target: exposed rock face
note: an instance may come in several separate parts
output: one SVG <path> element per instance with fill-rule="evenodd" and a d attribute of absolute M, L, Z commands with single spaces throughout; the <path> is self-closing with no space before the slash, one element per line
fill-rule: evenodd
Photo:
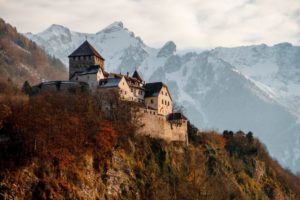
<path fill-rule="evenodd" d="M 172 55 L 176 52 L 176 46 L 174 42 L 170 41 L 166 43 L 160 50 L 157 55 L 157 57 L 168 57 Z"/>
<path fill-rule="evenodd" d="M 258 182 L 260 182 L 263 177 L 264 177 L 266 172 L 265 165 L 264 163 L 259 161 L 255 161 L 254 179 Z"/>
<path fill-rule="evenodd" d="M 111 196 L 114 198 L 122 198 L 122 195 L 125 194 L 135 199 L 140 199 L 140 197 L 136 190 L 138 189 L 134 186 L 136 179 L 134 172 L 130 165 L 130 161 L 126 159 L 124 152 L 117 152 L 119 153 L 114 153 L 112 159 L 112 168 L 111 168 L 107 171 L 105 175 L 106 183 L 106 191 L 107 195 Z M 120 153 L 122 154 L 117 154 Z"/>
<path fill-rule="evenodd" d="M 110 156 L 100 162 L 98 168 L 95 164 L 96 160 L 94 153 L 87 153 L 80 159 L 69 161 L 69 167 L 61 166 L 60 161 L 47 158 L 37 159 L 29 165 L 12 172 L 8 171 L 1 171 L 0 182 L 0 198 L 9 199 L 18 199 L 22 198 L 31 199 L 146 199 L 199 199 L 203 198 L 220 199 L 281 199 L 299 199 L 300 191 L 291 188 L 297 184 L 297 180 L 289 183 L 291 176 L 276 164 L 272 163 L 262 149 L 257 149 L 262 156 L 256 155 L 255 150 L 251 153 L 247 151 L 260 146 L 247 146 L 245 137 L 240 135 L 240 141 L 237 145 L 243 149 L 232 146 L 232 150 L 227 146 L 231 140 L 225 140 L 222 136 L 215 133 L 202 133 L 201 145 L 172 144 L 147 138 L 132 138 L 125 144 L 118 144 L 119 148 L 112 149 Z"/>

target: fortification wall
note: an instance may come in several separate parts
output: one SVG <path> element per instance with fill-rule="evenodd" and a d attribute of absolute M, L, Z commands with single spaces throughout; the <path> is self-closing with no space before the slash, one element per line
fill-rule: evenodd
<path fill-rule="evenodd" d="M 183 120 L 179 123 L 174 121 L 175 122 L 171 122 L 166 119 L 166 116 L 160 115 L 157 114 L 157 111 L 146 109 L 141 109 L 138 114 L 141 126 L 139 130 L 138 129 L 138 133 L 144 135 L 148 135 L 154 138 L 158 138 L 163 139 L 167 141 L 180 141 L 187 142 L 187 120 Z"/>

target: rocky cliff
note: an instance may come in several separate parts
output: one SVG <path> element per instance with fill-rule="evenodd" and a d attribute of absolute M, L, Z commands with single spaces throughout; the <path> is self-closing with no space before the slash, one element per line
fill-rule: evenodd
<path fill-rule="evenodd" d="M 300 180 L 290 172 L 281 168 L 279 164 L 269 156 L 264 146 L 250 133 L 225 131 L 221 134 L 214 132 L 200 132 L 190 123 L 188 127 L 189 139 L 189 144 L 178 142 L 168 143 L 164 141 L 137 135 L 139 124 L 131 120 L 129 109 L 133 107 L 124 102 L 110 100 L 112 106 L 111 117 L 107 118 L 99 111 L 101 107 L 101 96 L 95 97 L 80 93 L 71 94 L 59 93 L 53 94 L 45 93 L 30 99 L 25 98 L 20 102 L 11 97 L 16 94 L 11 87 L 6 93 L 7 98 L 1 100 L 0 107 L 1 119 L 0 136 L 5 139 L 0 140 L 0 199 L 192 199 L 296 199 L 300 199 Z"/>

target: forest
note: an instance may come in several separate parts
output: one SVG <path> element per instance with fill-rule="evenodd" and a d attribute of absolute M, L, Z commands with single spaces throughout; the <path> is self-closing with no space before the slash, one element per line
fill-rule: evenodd
<path fill-rule="evenodd" d="M 190 123 L 188 127 L 189 145 L 179 142 L 168 142 L 144 136 L 138 135 L 138 127 L 143 125 L 137 122 L 132 112 L 134 105 L 119 100 L 118 96 L 112 93 L 108 94 L 91 95 L 88 91 L 56 92 L 45 92 L 29 97 L 9 80 L 0 80 L 0 199 L 192 199 L 300 199 L 300 180 L 288 170 L 284 169 L 274 160 L 270 157 L 264 145 L 251 133 L 226 131 L 219 133 L 212 131 L 203 133 Z M 107 112 L 103 107 L 108 104 L 110 108 Z"/>

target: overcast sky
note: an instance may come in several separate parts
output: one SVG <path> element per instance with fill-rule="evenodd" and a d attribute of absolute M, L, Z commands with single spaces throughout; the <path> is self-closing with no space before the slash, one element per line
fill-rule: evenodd
<path fill-rule="evenodd" d="M 52 24 L 60 24 L 68 27 L 72 30 L 82 32 L 95 33 L 115 21 L 122 21 L 126 27 L 142 38 L 147 45 L 158 47 L 170 40 L 174 41 L 179 49 L 192 48 L 209 48 L 219 46 L 235 46 L 265 43 L 270 45 L 282 42 L 288 42 L 299 45 L 300 43 L 300 0 L 0 0 L 0 16 L 9 23 L 16 27 L 21 32 L 39 32 L 45 29 Z"/>

